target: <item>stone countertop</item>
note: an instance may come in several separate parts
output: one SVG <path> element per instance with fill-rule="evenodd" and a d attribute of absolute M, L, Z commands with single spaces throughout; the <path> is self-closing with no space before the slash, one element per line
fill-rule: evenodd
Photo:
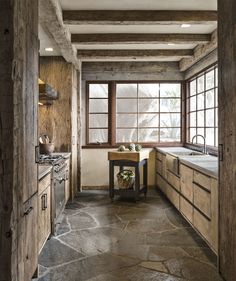
<path fill-rule="evenodd" d="M 218 157 L 216 157 L 208 155 L 204 155 L 202 156 L 180 156 L 179 158 L 180 162 L 189 166 L 199 171 L 217 179 L 218 179 Z"/>
<path fill-rule="evenodd" d="M 52 165 L 40 165 L 39 163 L 38 168 L 38 180 L 40 180 L 46 175 L 51 172 L 52 168 Z"/>
<path fill-rule="evenodd" d="M 71 152 L 55 152 L 51 154 L 54 155 L 62 155 L 64 159 L 66 159 L 70 158 L 71 154 Z"/>
<path fill-rule="evenodd" d="M 157 147 L 156 149 L 161 152 L 165 154 L 170 154 L 174 156 L 178 157 L 179 161 L 182 163 L 199 171 L 215 178 L 218 179 L 218 157 L 216 157 L 208 155 L 193 155 L 195 156 L 189 155 L 181 155 L 181 153 L 188 153 L 197 152 L 193 150 L 187 148 L 181 147 L 170 147 L 162 148 Z"/>
<path fill-rule="evenodd" d="M 196 152 L 196 151 L 183 147 L 156 147 L 156 150 L 164 154 L 170 154 L 174 156 L 179 157 L 179 155 L 177 154 L 186 153 Z"/>

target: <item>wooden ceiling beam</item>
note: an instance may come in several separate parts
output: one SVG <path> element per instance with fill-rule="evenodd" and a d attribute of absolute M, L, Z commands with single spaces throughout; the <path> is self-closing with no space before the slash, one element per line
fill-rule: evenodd
<path fill-rule="evenodd" d="M 148 33 L 144 34 L 137 33 L 127 34 L 126 33 L 118 34 L 71 34 L 71 42 L 75 44 L 115 44 L 124 43 L 122 44 L 129 43 L 154 43 L 154 44 L 158 43 L 162 44 L 163 43 L 179 43 L 177 44 L 184 43 L 182 44 L 188 43 L 192 44 L 207 43 L 211 41 L 211 34 L 152 34 Z"/>
<path fill-rule="evenodd" d="M 82 24 L 113 24 L 126 25 L 130 24 L 134 25 L 145 24 L 179 24 L 186 23 L 197 24 L 202 23 L 217 22 L 217 11 L 191 11 L 157 10 L 63 10 L 63 19 L 65 24 L 73 25 Z"/>
<path fill-rule="evenodd" d="M 62 18 L 62 12 L 60 4 L 57 0 L 39 0 L 39 21 L 42 27 L 46 33 L 49 37 L 53 38 L 60 50 L 62 55 L 66 61 L 73 64 L 79 71 L 80 67 L 80 64 L 77 59 L 75 47 L 71 45 L 71 35 L 67 26 L 64 25 Z"/>
<path fill-rule="evenodd" d="M 136 50 L 138 49 L 130 50 L 107 50 L 101 49 L 103 50 L 78 50 L 77 52 L 77 56 L 78 58 L 83 60 L 90 59 L 143 59 L 147 58 L 151 59 L 164 58 L 171 58 L 175 57 L 180 58 L 185 58 L 193 56 L 193 50 L 189 49 L 181 49 L 173 50 L 169 49 L 149 50 L 151 49 L 145 50 Z"/>
<path fill-rule="evenodd" d="M 211 35 L 211 40 L 209 43 L 205 44 L 199 44 L 193 51 L 193 56 L 189 58 L 183 58 L 179 63 L 180 72 L 181 71 L 185 71 L 201 60 L 208 55 L 217 49 L 218 39 L 217 34 L 217 30 L 215 30 Z"/>

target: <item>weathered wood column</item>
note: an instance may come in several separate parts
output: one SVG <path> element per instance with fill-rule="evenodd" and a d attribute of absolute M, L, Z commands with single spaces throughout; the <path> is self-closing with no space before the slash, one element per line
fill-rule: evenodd
<path fill-rule="evenodd" d="M 37 144 L 37 112 L 38 90 L 37 80 L 38 76 L 38 0 L 1 0 L 0 3 L 0 281 L 30 281 L 33 274 L 37 266 L 37 167 L 35 161 L 35 147 Z"/>
<path fill-rule="evenodd" d="M 218 0 L 218 52 L 219 74 L 219 138 L 220 150 L 222 150 L 223 158 L 220 162 L 219 196 L 219 228 L 220 232 L 219 253 L 219 268 L 222 275 L 227 281 L 234 281 L 236 277 L 236 0 Z"/>

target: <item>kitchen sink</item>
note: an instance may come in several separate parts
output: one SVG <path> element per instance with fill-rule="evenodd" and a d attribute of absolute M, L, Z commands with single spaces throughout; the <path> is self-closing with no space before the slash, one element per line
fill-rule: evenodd
<path fill-rule="evenodd" d="M 189 151 L 189 152 L 187 151 L 185 152 L 175 152 L 177 153 L 173 152 L 172 154 L 178 157 L 179 156 L 199 156 L 204 155 L 202 156 L 206 155 L 200 152 L 194 151 Z"/>

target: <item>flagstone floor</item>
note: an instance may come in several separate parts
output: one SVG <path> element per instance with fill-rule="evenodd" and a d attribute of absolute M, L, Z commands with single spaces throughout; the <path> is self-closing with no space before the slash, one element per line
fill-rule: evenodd
<path fill-rule="evenodd" d="M 191 280 L 198 281 L 214 281 L 223 280 L 217 275 L 216 262 L 216 257 L 201 238 L 179 214 L 165 198 L 162 194 L 155 190 L 150 190 L 146 200 L 142 199 L 136 203 L 131 201 L 118 199 L 111 203 L 106 191 L 85 191 L 72 203 L 68 204 L 64 213 L 64 218 L 60 226 L 57 236 L 48 240 L 39 257 L 39 270 L 40 274 L 39 281 L 144 281 L 187 281 Z"/>

